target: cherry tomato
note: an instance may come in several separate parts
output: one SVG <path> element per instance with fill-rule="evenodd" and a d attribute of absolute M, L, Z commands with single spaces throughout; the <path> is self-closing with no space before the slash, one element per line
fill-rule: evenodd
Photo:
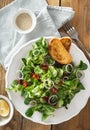
<path fill-rule="evenodd" d="M 53 94 L 57 93 L 58 89 L 54 87 L 53 86 L 50 90 L 51 93 Z"/>
<path fill-rule="evenodd" d="M 44 96 L 43 98 L 47 103 L 49 98 L 48 96 Z"/>
<path fill-rule="evenodd" d="M 48 65 L 44 64 L 42 64 L 41 67 L 43 70 L 48 70 Z"/>
<path fill-rule="evenodd" d="M 28 85 L 27 81 L 23 81 L 23 86 L 26 88 Z"/>
<path fill-rule="evenodd" d="M 40 78 L 38 74 L 33 74 L 32 78 L 39 80 L 38 79 Z"/>
<path fill-rule="evenodd" d="M 31 73 L 32 78 L 39 80 L 40 78 L 41 77 L 37 74 L 33 73 Z"/>

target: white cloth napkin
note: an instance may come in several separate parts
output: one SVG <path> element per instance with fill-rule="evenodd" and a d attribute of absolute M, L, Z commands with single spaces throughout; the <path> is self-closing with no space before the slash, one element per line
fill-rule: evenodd
<path fill-rule="evenodd" d="M 13 54 L 17 51 L 20 46 L 24 44 L 28 41 L 33 39 L 37 37 L 46 36 L 55 36 L 60 37 L 58 30 L 64 23 L 73 18 L 74 14 L 74 12 L 72 8 L 68 7 L 50 6 L 48 6 L 45 0 L 38 0 L 40 1 L 34 0 L 17 0 L 15 1 L 6 7 L 0 10 L 0 63 L 6 68 L 7 68 L 9 64 Z M 15 14 L 20 8 L 24 8 L 32 10 L 35 13 L 37 17 L 37 23 L 36 27 L 31 33 L 24 35 L 17 33 L 13 27 L 12 22 L 12 20 Z"/>

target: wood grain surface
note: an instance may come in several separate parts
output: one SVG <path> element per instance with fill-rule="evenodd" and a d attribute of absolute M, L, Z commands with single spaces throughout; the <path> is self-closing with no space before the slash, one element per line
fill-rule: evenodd
<path fill-rule="evenodd" d="M 58 6 L 60 1 L 61 0 L 47 0 L 47 3 L 50 5 Z"/>
<path fill-rule="evenodd" d="M 24 118 L 15 110 L 13 118 L 10 123 L 9 122 L 6 126 L 0 127 L 0 130 L 90 130 L 90 98 L 87 104 L 83 110 L 76 116 L 68 121 L 65 122 L 57 125 L 41 125 L 28 120 Z M 90 51 L 90 0 L 60 0 L 47 0 L 50 5 L 59 5 L 61 3 L 62 6 L 70 6 L 74 9 L 76 13 L 75 12 L 75 17 L 73 18 L 72 23 L 75 27 L 77 30 L 79 34 L 79 36 L 85 47 Z M 1 64 L 0 66 L 0 94 L 2 94 L 7 96 L 7 93 L 5 91 L 5 71 Z M 6 5 L 12 1 L 13 0 L 0 0 L 0 8 L 4 7 Z"/>
<path fill-rule="evenodd" d="M 0 8 L 3 8 L 4 7 L 13 1 L 14 0 L 0 0 Z"/>
<path fill-rule="evenodd" d="M 72 7 L 75 11 L 75 16 L 72 21 L 73 24 L 77 30 L 79 34 L 79 37 L 82 42 L 87 50 L 90 52 L 90 0 L 73 0 L 75 1 L 71 0 L 61 0 L 61 5 L 64 6 L 68 6 Z"/>

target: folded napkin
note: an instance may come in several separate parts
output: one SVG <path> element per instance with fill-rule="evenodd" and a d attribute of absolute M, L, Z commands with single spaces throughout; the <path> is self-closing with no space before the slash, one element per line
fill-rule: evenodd
<path fill-rule="evenodd" d="M 50 6 L 48 6 L 46 1 L 44 0 L 39 0 L 39 2 L 36 0 L 26 0 L 28 1 L 22 0 L 16 0 L 8 6 L 0 10 L 0 32 L 1 30 L 0 37 L 0 62 L 5 68 L 5 69 L 7 68 L 9 64 L 13 54 L 17 51 L 20 46 L 24 44 L 28 41 L 38 37 L 45 36 L 55 36 L 60 37 L 60 33 L 58 31 L 59 28 L 66 22 L 72 19 L 74 15 L 74 12 L 72 8 L 68 7 Z M 32 10 L 35 13 L 37 17 L 37 24 L 35 28 L 31 33 L 27 34 L 20 34 L 14 30 L 12 23 L 12 20 L 15 14 L 20 8 L 24 8 Z"/>

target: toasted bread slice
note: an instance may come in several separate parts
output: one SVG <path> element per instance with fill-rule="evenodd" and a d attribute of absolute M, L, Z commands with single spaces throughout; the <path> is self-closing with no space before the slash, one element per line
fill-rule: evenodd
<path fill-rule="evenodd" d="M 69 53 L 70 49 L 70 48 L 72 41 L 70 37 L 64 37 L 60 39 L 60 40 L 65 48 Z"/>
<path fill-rule="evenodd" d="M 66 50 L 59 38 L 52 38 L 50 41 L 48 46 L 49 52 L 53 59 L 61 64 L 69 64 L 72 60 L 72 58 L 68 51 Z"/>

